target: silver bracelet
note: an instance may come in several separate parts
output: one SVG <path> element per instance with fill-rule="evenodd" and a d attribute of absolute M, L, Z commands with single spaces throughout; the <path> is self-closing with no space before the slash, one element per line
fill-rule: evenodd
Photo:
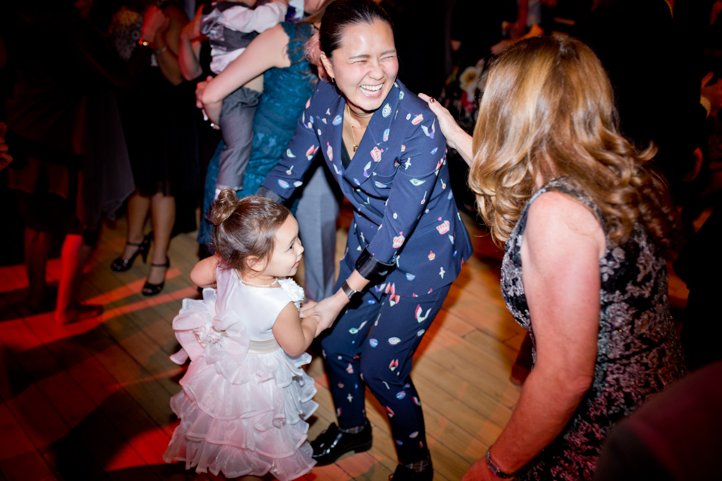
<path fill-rule="evenodd" d="M 488 468 L 496 477 L 504 479 L 509 479 L 514 477 L 516 473 L 507 473 L 497 466 L 491 457 L 490 451 L 491 447 L 486 451 L 485 457 L 486 463 Z"/>

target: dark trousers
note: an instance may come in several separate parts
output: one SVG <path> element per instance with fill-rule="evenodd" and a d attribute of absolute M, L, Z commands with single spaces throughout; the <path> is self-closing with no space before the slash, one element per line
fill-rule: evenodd
<path fill-rule="evenodd" d="M 338 319 L 330 332 L 321 342 L 326 369 L 340 427 L 349 428 L 363 425 L 365 421 L 364 397 L 365 385 L 369 388 L 381 405 L 385 408 L 400 463 L 406 464 L 426 459 L 429 455 L 425 434 L 424 420 L 420 400 L 410 376 L 413 355 L 433 320 L 439 311 L 449 290 L 449 286 L 444 286 L 427 295 L 417 297 L 405 296 L 398 297 L 385 294 L 379 299 L 368 292 L 356 299 Z"/>

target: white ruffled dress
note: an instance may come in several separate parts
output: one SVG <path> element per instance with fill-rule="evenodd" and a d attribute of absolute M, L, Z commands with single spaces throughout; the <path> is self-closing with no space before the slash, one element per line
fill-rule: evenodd
<path fill-rule="evenodd" d="M 191 362 L 181 381 L 182 391 L 170 398 L 171 407 L 180 420 L 164 455 L 165 462 L 185 461 L 187 469 L 195 468 L 196 472 L 209 472 L 231 478 L 247 475 L 261 476 L 270 473 L 280 481 L 293 480 L 310 471 L 315 463 L 307 437 L 308 425 L 305 421 L 319 406 L 312 399 L 316 392 L 313 379 L 301 368 L 312 359 L 307 353 L 294 358 L 287 355 L 274 339 L 271 329 L 281 310 L 291 301 L 299 307 L 304 291 L 291 279 L 281 279 L 275 288 L 251 286 L 243 283 L 236 271 L 219 268 L 217 272 L 217 289 L 204 289 L 202 300 L 184 299 L 181 310 L 173 321 L 173 328 L 182 349 L 170 358 L 180 365 L 190 358 Z"/>

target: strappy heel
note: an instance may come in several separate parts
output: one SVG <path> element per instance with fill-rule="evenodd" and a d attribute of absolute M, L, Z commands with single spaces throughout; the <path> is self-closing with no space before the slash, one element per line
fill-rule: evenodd
<path fill-rule="evenodd" d="M 167 270 L 164 273 L 164 277 L 163 281 L 157 284 L 154 284 L 147 281 L 145 282 L 141 292 L 145 296 L 154 296 L 158 294 L 163 290 L 165 283 L 165 276 L 170 265 L 170 261 L 168 257 L 166 257 L 166 262 L 161 264 L 154 263 L 150 263 L 151 268 L 156 267 L 163 267 Z"/>
<path fill-rule="evenodd" d="M 113 260 L 110 267 L 113 272 L 124 272 L 129 270 L 134 264 L 136 257 L 141 256 L 144 264 L 146 263 L 151 243 L 152 234 L 150 233 L 144 237 L 143 242 L 137 243 L 126 241 L 126 246 L 134 246 L 138 248 L 130 257 L 126 259 L 121 256 Z"/>

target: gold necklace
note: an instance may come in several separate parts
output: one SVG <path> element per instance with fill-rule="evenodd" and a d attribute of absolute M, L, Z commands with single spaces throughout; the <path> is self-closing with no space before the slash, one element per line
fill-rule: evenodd
<path fill-rule="evenodd" d="M 349 125 L 351 129 L 351 135 L 353 143 L 352 150 L 354 154 L 358 150 L 359 144 L 356 139 L 355 131 L 355 127 L 353 124 L 354 118 L 353 120 L 354 115 L 351 111 L 348 102 L 345 106 L 347 116 L 349 119 Z M 363 132 L 361 136 L 363 139 Z M 372 114 L 367 115 L 370 117 Z M 361 128 L 359 124 L 358 128 Z"/>
<path fill-rule="evenodd" d="M 351 128 L 351 134 L 353 142 L 352 149 L 354 153 L 358 150 L 359 145 L 357 141 L 356 140 L 354 126 L 351 124 L 349 124 Z"/>

